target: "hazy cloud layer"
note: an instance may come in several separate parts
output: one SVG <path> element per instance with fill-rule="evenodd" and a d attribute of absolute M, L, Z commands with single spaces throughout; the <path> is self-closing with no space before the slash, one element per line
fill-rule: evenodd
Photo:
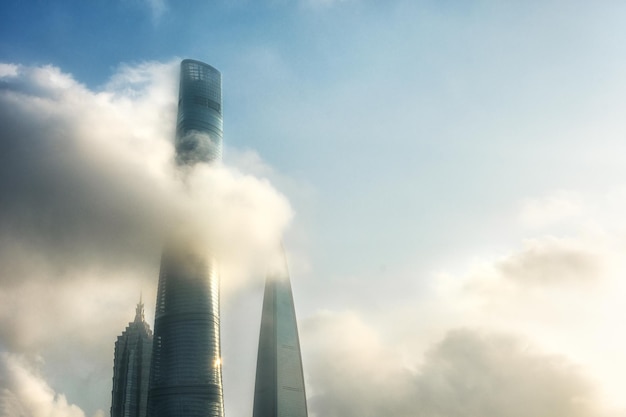
<path fill-rule="evenodd" d="M 563 357 L 536 352 L 526 341 L 510 336 L 466 329 L 451 331 L 427 352 L 421 365 L 416 369 L 410 369 L 403 363 L 401 351 L 396 344 L 386 342 L 384 336 L 351 313 L 326 313 L 305 321 L 303 326 L 304 344 L 310 352 L 307 367 L 311 386 L 315 391 L 311 392 L 310 407 L 315 416 L 343 417 L 391 415 L 395 416 L 450 417 L 480 416 L 485 417 L 520 417 L 532 415 L 550 417 L 574 416 L 581 417 L 602 416 L 591 383 L 580 371 Z"/>
<path fill-rule="evenodd" d="M 292 213 L 287 200 L 276 192 L 268 182 L 220 165 L 214 167 L 198 166 L 185 172 L 178 171 L 173 165 L 171 140 L 175 114 L 175 64 L 145 64 L 135 67 L 122 67 L 103 91 L 93 93 L 54 67 L 18 68 L 18 74 L 3 77 L 0 99 L 3 136 L 0 193 L 0 216 L 3 282 L 21 281 L 28 271 L 44 280 L 52 277 L 37 273 L 37 263 L 48 273 L 51 266 L 56 269 L 55 277 L 66 275 L 74 268 L 141 266 L 160 244 L 163 236 L 174 228 L 194 230 L 201 236 L 209 235 L 207 245 L 220 241 L 220 255 L 227 258 L 230 252 L 237 251 L 238 266 L 246 253 L 257 258 L 260 249 L 276 244 Z"/>
<path fill-rule="evenodd" d="M 624 265 L 616 260 L 616 242 L 603 235 L 566 237 L 547 236 L 523 241 L 518 248 L 503 256 L 474 263 L 465 274 L 434 274 L 413 304 L 386 302 L 383 313 L 379 304 L 372 304 L 375 310 L 325 311 L 305 320 L 301 328 L 311 408 L 316 416 L 386 415 L 432 417 L 505 416 L 516 417 L 539 415 L 548 417 L 567 416 L 625 416 L 625 411 L 608 399 L 619 394 L 611 390 L 620 383 L 612 379 L 616 367 L 622 368 L 625 364 L 620 352 L 625 343 L 620 319 L 614 312 L 623 310 L 624 286 L 621 279 Z"/>
<path fill-rule="evenodd" d="M 93 93 L 54 67 L 20 68 L 20 76 L 2 78 L 2 92 L 0 96 L 2 136 L 2 155 L 0 191 L 0 226 L 2 230 L 2 267 L 11 269 L 3 271 L 1 280 L 21 280 L 28 273 L 20 268 L 31 269 L 30 262 L 19 262 L 34 255 L 35 260 L 64 272 L 74 267 L 92 267 L 94 263 L 113 265 L 142 262 L 147 246 L 158 237 L 158 225 L 165 217 L 162 194 L 170 191 L 173 184 L 168 166 L 172 151 L 165 138 L 172 132 L 172 100 L 160 111 L 159 94 L 173 94 L 173 87 L 167 93 L 152 85 L 152 91 L 138 91 L 120 85 L 118 90 Z M 150 106 L 161 119 L 159 123 L 144 119 L 134 109 L 148 104 L 152 99 L 157 102 Z M 39 273 L 37 278 L 46 279 L 53 278 Z M 56 272 L 53 277 L 64 275 Z"/>
<path fill-rule="evenodd" d="M 529 239 L 524 242 L 521 250 L 502 258 L 491 265 L 486 265 L 475 272 L 475 278 L 469 285 L 477 289 L 482 285 L 489 286 L 512 286 L 516 289 L 535 288 L 546 290 L 553 288 L 562 289 L 562 285 L 575 287 L 580 284 L 591 283 L 602 279 L 606 274 L 609 261 L 608 254 L 604 253 L 601 248 L 594 247 L 593 242 L 576 239 L 547 236 L 541 238 Z"/>
<path fill-rule="evenodd" d="M 549 417 L 566 416 L 598 416 L 594 394 L 590 383 L 575 367 L 562 357 L 537 353 L 523 341 L 507 336 L 479 333 L 466 330 L 450 332 L 445 339 L 426 355 L 425 362 L 417 379 L 416 399 L 422 406 L 422 413 L 426 416 L 520 416 L 539 415 Z"/>
<path fill-rule="evenodd" d="M 565 240 L 553 238 L 527 242 L 523 251 L 500 262 L 497 266 L 498 270 L 507 278 L 523 285 L 549 285 L 555 282 L 581 281 L 592 280 L 602 277 L 602 260 L 600 255 L 587 248 Z"/>

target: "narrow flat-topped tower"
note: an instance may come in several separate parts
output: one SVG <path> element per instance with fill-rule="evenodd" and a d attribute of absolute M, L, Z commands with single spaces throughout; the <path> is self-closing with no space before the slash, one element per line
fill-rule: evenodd
<path fill-rule="evenodd" d="M 300 347 L 294 304 L 289 275 L 285 259 L 284 271 L 266 277 L 257 361 L 255 390 L 253 412 L 253 417 L 308 417 Z"/>
<path fill-rule="evenodd" d="M 136 313 L 134 321 L 130 323 L 118 338 L 115 344 L 113 376 L 112 402 L 110 412 L 112 417 L 146 417 L 147 398 L 153 336 L 149 326 L 145 321 L 144 314 L 144 307 L 141 298 L 136 308 Z"/>
<path fill-rule="evenodd" d="M 175 145 L 177 161 L 181 165 L 192 165 L 199 162 L 210 163 L 221 160 L 223 143 L 222 92 L 220 72 L 209 65 L 195 60 L 186 59 L 181 62 L 181 67 Z"/>
<path fill-rule="evenodd" d="M 154 339 L 148 399 L 148 417 L 223 417 L 224 413 L 220 346 L 220 322 L 219 279 L 216 262 L 205 246 L 184 237 L 172 236 L 167 242 L 162 255 L 155 313 Z M 222 149 L 222 113 L 221 74 L 215 68 L 196 60 L 182 60 L 181 67 L 178 112 L 175 143 L 177 162 L 181 168 L 199 163 L 212 163 L 221 159 Z"/>

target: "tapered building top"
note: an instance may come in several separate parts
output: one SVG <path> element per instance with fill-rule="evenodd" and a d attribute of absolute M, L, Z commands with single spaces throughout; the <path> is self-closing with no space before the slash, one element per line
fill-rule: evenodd
<path fill-rule="evenodd" d="M 145 321 L 143 306 L 141 298 L 136 308 L 136 315 L 134 321 L 130 323 L 118 338 L 115 344 L 114 358 L 113 381 L 111 413 L 111 417 L 145 417 L 147 409 L 147 400 L 153 336 L 149 326 Z"/>
<path fill-rule="evenodd" d="M 140 295 L 140 299 L 139 302 L 136 307 L 136 311 L 135 322 L 145 322 L 144 307 L 144 305 L 142 301 L 142 295 Z"/>
<path fill-rule="evenodd" d="M 257 361 L 256 379 L 253 412 L 253 417 L 307 417 L 307 406 L 300 347 L 294 304 L 290 281 L 285 260 L 285 270 L 278 273 L 270 275 L 266 278 Z"/>

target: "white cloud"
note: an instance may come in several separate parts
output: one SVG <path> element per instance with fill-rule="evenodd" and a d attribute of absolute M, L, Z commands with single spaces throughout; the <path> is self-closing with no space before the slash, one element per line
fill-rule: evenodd
<path fill-rule="evenodd" d="M 85 413 L 77 406 L 68 402 L 65 395 L 55 392 L 46 382 L 35 368 L 22 357 L 4 352 L 0 352 L 0 415 L 8 417 L 85 417 Z M 99 410 L 94 417 L 102 416 L 103 412 Z"/>
<path fill-rule="evenodd" d="M 591 382 L 574 366 L 562 357 L 535 352 L 527 343 L 510 336 L 486 334 L 468 330 L 452 331 L 427 354 L 418 378 L 415 399 L 424 416 L 504 416 L 519 417 L 533 415 L 551 417 L 566 416 L 601 416 Z"/>
<path fill-rule="evenodd" d="M 529 239 L 524 242 L 523 249 L 506 257 L 495 263 L 493 272 L 498 280 L 504 283 L 512 283 L 521 287 L 538 286 L 545 289 L 552 285 L 573 283 L 577 285 L 582 283 L 598 281 L 604 277 L 606 260 L 605 255 L 587 242 L 583 242 L 573 239 L 557 238 L 550 235 L 539 239 Z"/>
<path fill-rule="evenodd" d="M 529 340 L 541 349 L 562 354 L 580 365 L 590 377 L 589 381 L 597 392 L 600 404 L 607 409 L 625 407 L 618 378 L 626 369 L 626 363 L 621 352 L 626 346 L 626 339 L 621 331 L 621 317 L 624 313 L 623 300 L 626 295 L 626 287 L 622 279 L 626 268 L 621 256 L 622 244 L 615 236 L 598 233 L 556 238 L 551 236 L 526 240 L 521 248 L 505 256 L 474 262 L 465 274 L 441 275 L 434 278 L 437 283 L 428 298 L 428 306 L 419 312 L 429 319 L 413 318 L 412 322 L 424 328 L 429 328 L 424 322 L 436 323 L 440 335 L 446 328 L 464 326 L 514 334 Z M 417 342 L 409 340 L 410 346 L 420 346 Z"/>
<path fill-rule="evenodd" d="M 308 371 L 312 410 L 318 415 L 381 415 L 434 417 L 564 415 L 597 417 L 626 415 L 620 376 L 626 371 L 626 363 L 622 353 L 626 346 L 621 320 L 626 311 L 623 306 L 626 289 L 622 279 L 626 266 L 621 259 L 620 240 L 597 230 L 593 233 L 573 234 L 567 237 L 545 236 L 526 240 L 507 254 L 474 261 L 465 272 L 434 274 L 428 277 L 413 276 L 413 280 L 422 282 L 417 293 L 396 298 L 382 297 L 373 300 L 368 307 L 348 312 L 324 312 L 304 321 L 302 331 L 305 367 Z M 403 281 L 396 277 L 383 283 L 388 289 Z M 357 278 L 352 296 L 362 295 Z M 395 289 L 411 293 L 408 287 Z"/>
<path fill-rule="evenodd" d="M 403 365 L 401 351 L 395 341 L 388 340 L 362 317 L 352 312 L 336 313 L 326 312 L 304 321 L 302 328 L 302 335 L 310 393 L 310 407 L 313 415 L 335 417 L 394 415 L 392 416 L 455 417 L 479 416 L 518 417 L 533 415 L 551 417 L 572 416 L 599 417 L 605 415 L 594 392 L 593 383 L 575 366 L 562 356 L 544 354 L 531 347 L 526 341 L 512 336 L 466 329 L 450 331 L 439 341 L 435 342 L 421 359 L 421 365 L 413 370 Z M 402 327 L 408 335 L 417 330 L 396 322 L 389 325 Z M 413 356 L 422 356 L 422 352 L 413 352 Z"/>
<path fill-rule="evenodd" d="M 8 63 L 0 63 L 0 78 L 10 77 L 14 77 L 18 75 L 19 68 L 17 65 Z"/>

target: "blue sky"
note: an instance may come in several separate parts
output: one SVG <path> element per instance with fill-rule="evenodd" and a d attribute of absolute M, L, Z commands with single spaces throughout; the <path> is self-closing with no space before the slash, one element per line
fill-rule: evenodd
<path fill-rule="evenodd" d="M 10 208 L 0 212 L 0 222 L 6 237 L 0 243 L 0 256 L 9 266 L 0 270 L 0 299 L 38 303 L 52 291 L 83 297 L 74 309 L 55 306 L 29 313 L 14 301 L 0 308 L 0 346 L 6 378 L 0 384 L 29 411 L 33 400 L 20 395 L 19 374 L 46 392 L 62 394 L 80 411 L 47 396 L 49 405 L 70 416 L 95 415 L 107 406 L 113 340 L 132 316 L 139 289 L 150 299 L 156 279 L 152 241 L 154 224 L 163 213 L 150 208 L 177 193 L 165 162 L 175 107 L 176 60 L 192 57 L 209 63 L 223 72 L 226 182 L 242 206 L 213 208 L 244 216 L 233 224 L 252 224 L 265 231 L 249 240 L 234 226 L 229 248 L 241 246 L 250 265 L 256 265 L 266 236 L 283 235 L 288 252 L 301 330 L 311 414 L 319 416 L 384 415 L 465 416 L 463 408 L 508 417 L 527 406 L 526 415 L 547 415 L 542 389 L 550 393 L 555 415 L 624 416 L 626 405 L 620 395 L 620 377 L 626 370 L 622 299 L 626 294 L 624 278 L 626 155 L 626 61 L 624 57 L 626 5 L 616 2 L 586 2 L 295 0 L 185 2 L 157 1 L 7 1 L 0 4 L 0 85 L 4 171 L 0 196 Z M 260 303 L 260 281 L 244 278 L 224 304 L 224 366 L 228 415 L 249 415 Z M 73 366 L 63 343 L 33 328 L 41 317 L 63 323 L 80 359 Z M 102 334 L 87 342 L 74 334 L 96 316 L 96 307 L 117 310 L 101 323 Z M 498 378 L 523 382 L 495 395 L 486 388 Z M 386 398 L 374 375 L 397 381 L 396 396 Z M 88 225 L 104 220 L 118 224 L 98 239 Z M 524 371 L 535 365 L 546 372 L 535 379 Z M 469 403 L 463 385 L 477 390 L 476 400 Z M 244 207 L 257 207 L 270 221 L 251 214 Z M 21 256 L 39 259 L 34 266 L 18 262 Z M 213 180 L 200 176 L 199 183 L 217 187 Z M 72 311 L 83 311 L 84 321 L 76 321 Z M 69 196 L 71 207 L 54 196 Z M 107 271 L 112 259 L 121 265 Z M 150 214 L 136 217 L 140 207 Z M 79 276 L 91 277 L 79 286 Z"/>

